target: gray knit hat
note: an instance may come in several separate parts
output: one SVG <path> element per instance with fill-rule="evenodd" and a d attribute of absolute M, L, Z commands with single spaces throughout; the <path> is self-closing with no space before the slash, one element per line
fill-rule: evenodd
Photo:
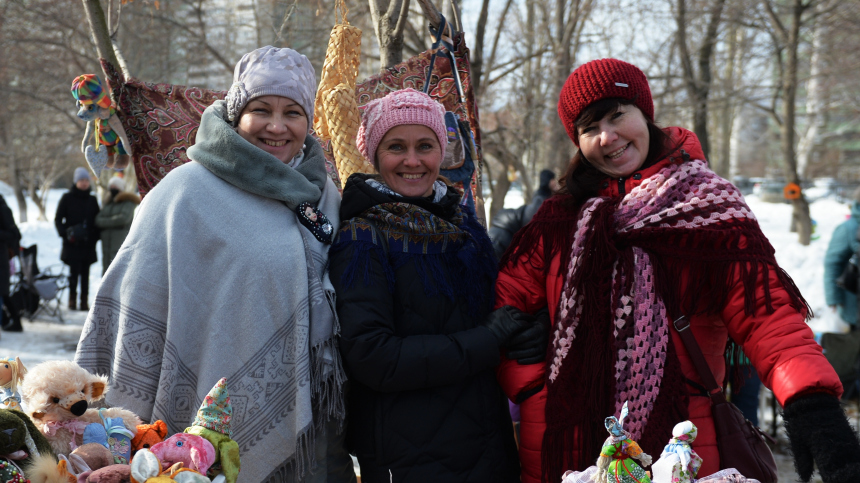
<path fill-rule="evenodd" d="M 83 179 L 91 180 L 89 172 L 85 167 L 79 167 L 75 169 L 73 176 L 73 182 L 76 183 Z"/>
<path fill-rule="evenodd" d="M 228 120 L 236 124 L 243 109 L 254 98 L 269 95 L 283 96 L 296 101 L 303 109 L 308 119 L 309 127 L 313 125 L 314 106 L 317 84 L 314 69 L 306 56 L 288 48 L 277 48 L 270 46 L 265 46 L 244 55 L 235 67 L 233 83 L 227 94 Z"/>

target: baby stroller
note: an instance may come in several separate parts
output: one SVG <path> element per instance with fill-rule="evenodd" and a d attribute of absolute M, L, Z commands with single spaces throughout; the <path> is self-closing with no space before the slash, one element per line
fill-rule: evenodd
<path fill-rule="evenodd" d="M 68 286 L 68 279 L 63 265 L 52 266 L 42 271 L 38 268 L 37 257 L 37 244 L 19 250 L 19 271 L 15 274 L 9 301 L 9 314 L 13 319 L 23 317 L 33 320 L 42 313 L 57 319 L 62 323 L 64 322 L 61 309 L 61 299 L 63 292 Z"/>

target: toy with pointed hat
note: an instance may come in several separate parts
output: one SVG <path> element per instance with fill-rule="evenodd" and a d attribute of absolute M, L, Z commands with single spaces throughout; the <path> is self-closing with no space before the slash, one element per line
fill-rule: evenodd
<path fill-rule="evenodd" d="M 232 408 L 225 378 L 221 378 L 205 398 L 191 426 L 184 431 L 186 433 L 203 437 L 211 443 L 216 449 L 216 460 L 209 472 L 210 476 L 219 472 L 223 474 L 227 483 L 236 483 L 240 469 L 239 445 L 231 437 Z"/>
<path fill-rule="evenodd" d="M 600 455 L 597 461 L 598 472 L 594 477 L 594 481 L 603 482 L 630 483 L 651 483 L 650 479 L 646 472 L 633 459 L 637 460 L 643 466 L 649 466 L 652 461 L 652 457 L 645 453 L 623 428 L 623 421 L 628 413 L 628 406 L 626 400 L 620 412 L 620 417 L 610 416 L 605 419 L 604 424 L 610 435 L 602 446 Z"/>

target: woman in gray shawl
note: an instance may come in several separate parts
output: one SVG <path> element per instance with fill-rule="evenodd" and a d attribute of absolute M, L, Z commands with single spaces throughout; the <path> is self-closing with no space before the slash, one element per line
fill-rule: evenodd
<path fill-rule="evenodd" d="M 220 377 L 226 377 L 232 408 L 232 438 L 239 444 L 242 482 L 354 482 L 351 460 L 343 448 L 343 372 L 336 345 L 338 326 L 333 309 L 333 291 L 326 269 L 331 234 L 338 229 L 339 193 L 326 173 L 321 146 L 307 134 L 313 120 L 316 80 L 308 58 L 290 49 L 267 46 L 245 55 L 235 67 L 234 81 L 225 101 L 217 101 L 204 111 L 196 142 L 187 152 L 192 161 L 171 171 L 143 200 L 128 237 L 105 275 L 82 334 L 75 360 L 89 371 L 110 376 L 107 403 L 132 410 L 146 421 L 165 420 L 171 434 L 190 426 L 200 403 Z"/>

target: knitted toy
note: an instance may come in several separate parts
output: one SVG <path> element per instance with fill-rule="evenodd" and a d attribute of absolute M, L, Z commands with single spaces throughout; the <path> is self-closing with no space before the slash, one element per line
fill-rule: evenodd
<path fill-rule="evenodd" d="M 157 420 L 152 424 L 142 424 L 137 426 L 137 435 L 131 440 L 132 456 L 139 450 L 143 448 L 150 448 L 156 444 L 162 442 L 167 435 L 168 431 L 166 424 L 161 420 Z"/>
<path fill-rule="evenodd" d="M 676 424 L 672 431 L 673 437 L 663 450 L 659 459 L 652 465 L 653 483 L 690 483 L 694 481 L 702 464 L 702 458 L 690 447 L 697 435 L 697 428 L 690 420 Z"/>
<path fill-rule="evenodd" d="M 161 462 L 155 454 L 148 449 L 140 449 L 132 460 L 131 467 L 131 483 L 168 483 L 174 481 L 180 483 L 211 483 L 207 477 L 195 471 L 182 467 L 182 463 L 177 463 L 165 470 L 162 470 L 163 466 Z"/>
<path fill-rule="evenodd" d="M 103 86 L 98 76 L 91 74 L 85 74 L 74 79 L 71 87 L 71 91 L 77 102 L 78 111 L 77 116 L 87 122 L 87 125 L 81 148 L 91 168 L 98 177 L 103 168 L 123 169 L 127 166 L 130 152 L 130 144 L 124 129 L 116 114 L 116 109 L 107 93 L 110 86 Z M 88 138 L 94 134 L 96 138 L 93 146 L 88 145 Z M 105 146 L 106 150 L 101 150 L 100 146 Z"/>
<path fill-rule="evenodd" d="M 652 458 L 643 452 L 636 442 L 632 440 L 627 432 L 623 430 L 623 421 L 628 413 L 627 401 L 622 408 L 619 419 L 612 416 L 606 418 L 604 424 L 610 436 L 604 443 L 596 465 L 598 470 L 593 480 L 600 482 L 627 483 L 650 483 L 650 479 L 644 470 L 634 461 L 634 457 L 644 466 L 650 465 Z"/>
<path fill-rule="evenodd" d="M 0 387 L 2 387 L 2 391 L 0 391 L 0 408 L 5 409 L 13 409 L 22 410 L 21 403 L 21 397 L 18 391 L 18 385 L 22 382 L 27 370 L 19 358 L 13 358 L 0 359 Z"/>
<path fill-rule="evenodd" d="M 221 378 L 206 397 L 201 405 L 191 427 L 185 429 L 185 433 L 201 436 L 209 441 L 216 449 L 216 456 L 215 463 L 209 471 L 210 477 L 219 473 L 224 477 L 226 483 L 236 483 L 240 469 L 240 458 L 238 444 L 231 437 L 231 431 L 232 407 L 226 385 L 226 378 Z"/>
<path fill-rule="evenodd" d="M 102 445 L 109 449 L 113 455 L 115 464 L 128 464 L 131 456 L 131 438 L 136 435 L 126 428 L 122 419 L 118 417 L 113 418 L 104 416 L 105 409 L 99 409 L 98 412 L 101 419 L 101 423 L 92 423 L 85 428 L 83 436 L 83 443 L 97 443 Z"/>
<path fill-rule="evenodd" d="M 102 416 L 106 418 L 121 418 L 124 426 L 131 429 L 132 438 L 137 425 L 141 423 L 140 419 L 130 411 L 117 407 L 106 409 L 101 415 L 98 409 L 89 408 L 89 405 L 104 398 L 107 387 L 107 377 L 91 374 L 71 361 L 47 361 L 36 366 L 29 371 L 21 387 L 21 392 L 27 413 L 48 441 L 56 454 L 68 454 L 83 442 L 83 432 L 89 423 L 102 423 Z"/>

